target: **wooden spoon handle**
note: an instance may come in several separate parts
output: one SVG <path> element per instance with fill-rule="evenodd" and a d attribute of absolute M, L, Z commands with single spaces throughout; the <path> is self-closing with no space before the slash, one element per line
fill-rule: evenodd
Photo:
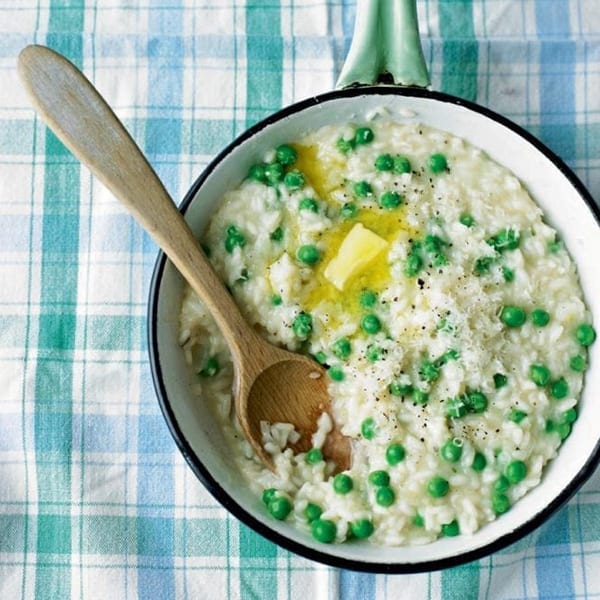
<path fill-rule="evenodd" d="M 247 325 L 230 295 L 206 258 L 193 234 L 156 174 L 134 141 L 100 94 L 78 69 L 64 57 L 46 47 L 33 45 L 27 47 L 20 53 L 18 63 L 19 75 L 38 113 L 61 140 L 124 205 L 163 250 L 211 311 L 234 353 L 248 351 L 240 346 L 254 339 L 254 331 Z"/>

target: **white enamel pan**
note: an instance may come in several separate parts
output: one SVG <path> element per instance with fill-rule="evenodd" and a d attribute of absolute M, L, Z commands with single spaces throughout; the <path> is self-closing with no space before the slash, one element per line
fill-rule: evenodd
<path fill-rule="evenodd" d="M 600 322 L 600 279 L 596 262 L 600 254 L 599 209 L 574 173 L 549 149 L 517 125 L 486 108 L 430 89 L 418 34 L 415 0 L 359 0 L 353 43 L 335 91 L 307 99 L 282 110 L 249 129 L 222 151 L 193 184 L 180 207 L 195 232 L 200 235 L 224 193 L 240 184 L 252 164 L 262 161 L 265 151 L 298 138 L 324 125 L 362 121 L 375 112 L 385 112 L 400 122 L 419 122 L 457 135 L 485 151 L 493 159 L 514 172 L 542 208 L 549 224 L 556 228 L 577 265 L 586 301 L 596 324 Z M 579 416 L 556 459 L 546 469 L 541 483 L 506 513 L 471 536 L 463 535 L 416 547 L 380 548 L 360 542 L 337 545 L 321 544 L 289 524 L 268 517 L 259 499 L 248 491 L 229 454 L 213 414 L 192 395 L 193 375 L 189 371 L 178 343 L 178 319 L 183 287 L 181 278 L 162 253 L 156 263 L 149 304 L 149 343 L 152 371 L 160 405 L 174 439 L 195 474 L 220 503 L 245 524 L 280 546 L 319 562 L 338 567 L 374 572 L 397 573 L 421 572 L 449 567 L 480 558 L 509 545 L 534 530 L 569 500 L 594 471 L 600 455 L 600 422 L 598 406 L 600 395 L 600 343 L 592 347 Z M 378 84 L 380 78 L 393 83 Z"/>

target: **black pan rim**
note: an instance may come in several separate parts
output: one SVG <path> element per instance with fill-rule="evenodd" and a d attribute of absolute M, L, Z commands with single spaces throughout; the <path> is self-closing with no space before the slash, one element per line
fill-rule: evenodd
<path fill-rule="evenodd" d="M 516 542 L 536 529 L 564 505 L 591 476 L 600 460 L 600 439 L 582 468 L 554 500 L 530 519 L 513 530 L 478 548 L 449 557 L 415 563 L 394 563 L 361 561 L 340 557 L 302 544 L 286 537 L 252 516 L 224 490 L 196 455 L 180 429 L 168 398 L 159 359 L 157 321 L 159 291 L 167 260 L 166 255 L 160 250 L 154 267 L 150 288 L 147 319 L 148 347 L 152 379 L 160 408 L 174 441 L 193 472 L 215 499 L 243 523 L 267 539 L 283 548 L 306 558 L 332 567 L 363 572 L 387 574 L 409 574 L 440 570 L 461 565 L 487 556 Z M 191 186 L 180 205 L 181 212 L 185 213 L 198 190 L 219 163 L 238 146 L 266 127 L 302 110 L 333 100 L 366 95 L 395 95 L 427 98 L 464 107 L 499 123 L 524 139 L 550 160 L 567 179 L 586 204 L 596 223 L 600 228 L 600 210 L 583 184 L 567 164 L 544 144 L 516 123 L 489 109 L 473 102 L 443 93 L 420 88 L 385 86 L 358 86 L 314 96 L 286 107 L 252 126 L 234 140 L 213 159 Z"/>

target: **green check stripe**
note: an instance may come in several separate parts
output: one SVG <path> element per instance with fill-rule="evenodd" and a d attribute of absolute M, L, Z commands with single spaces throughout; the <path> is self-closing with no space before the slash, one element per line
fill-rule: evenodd
<path fill-rule="evenodd" d="M 247 64 L 246 93 L 246 127 L 270 115 L 274 106 L 280 109 L 282 100 L 283 56 L 283 40 L 281 34 L 281 9 L 279 1 L 270 3 L 267 7 L 261 0 L 248 0 L 246 7 L 246 32 L 247 36 L 246 49 Z"/>
<path fill-rule="evenodd" d="M 478 63 L 479 59 L 478 46 L 474 31 L 473 12 L 472 0 L 439 0 L 439 9 L 440 32 L 443 39 L 442 54 L 443 52 L 442 91 L 474 101 L 477 99 L 478 81 Z"/>
<path fill-rule="evenodd" d="M 246 5 L 246 55 L 247 59 L 246 74 L 246 127 L 270 115 L 274 108 L 280 109 L 282 101 L 283 53 L 283 40 L 281 34 L 281 9 L 279 1 L 273 2 L 267 6 L 260 0 L 249 0 Z M 277 567 L 278 550 L 275 545 L 255 533 L 245 526 L 239 525 L 240 587 L 246 591 L 248 597 L 261 597 L 262 590 L 272 590 L 273 597 L 277 597 L 278 576 Z"/>
<path fill-rule="evenodd" d="M 239 529 L 240 582 L 243 589 L 247 590 L 249 596 L 259 598 L 261 590 L 273 590 L 273 597 L 277 597 L 276 593 L 278 581 L 277 560 L 278 553 L 277 546 L 254 532 L 244 525 L 240 524 Z"/>
<path fill-rule="evenodd" d="M 72 413 L 71 403 L 73 380 L 73 362 L 64 358 L 71 358 L 75 346 L 76 318 L 74 309 L 77 299 L 80 166 L 52 133 L 46 132 L 45 153 L 49 159 L 45 166 L 44 183 L 44 215 L 42 229 L 42 251 L 39 329 L 39 357 L 35 383 L 36 399 L 34 422 L 39 513 L 37 519 L 37 553 L 47 558 L 46 564 L 37 566 L 35 574 L 35 597 L 40 600 L 70 597 L 71 589 L 70 568 L 65 565 L 65 557 L 71 556 L 71 516 L 67 510 L 64 514 L 43 509 L 45 504 L 68 496 L 71 485 Z M 82 59 L 83 1 L 55 0 L 50 3 L 49 12 L 47 44 L 70 58 L 80 67 Z"/>
<path fill-rule="evenodd" d="M 477 600 L 480 596 L 479 584 L 480 578 L 480 573 L 483 563 L 478 562 L 474 562 L 458 567 L 441 571 L 441 586 L 442 598 L 445 600 Z"/>

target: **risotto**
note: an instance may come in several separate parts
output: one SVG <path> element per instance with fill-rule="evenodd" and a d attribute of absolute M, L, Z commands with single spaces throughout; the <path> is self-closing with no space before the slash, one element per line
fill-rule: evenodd
<path fill-rule="evenodd" d="M 332 422 L 327 414 L 322 415 L 309 452 L 295 453 L 287 446 L 296 439 L 292 425 L 263 423 L 263 441 L 277 468 L 273 473 L 257 459 L 238 426 L 231 396 L 232 366 L 225 342 L 195 294 L 186 289 L 180 317 L 180 340 L 190 366 L 197 374 L 196 395 L 214 408 L 241 472 L 272 518 L 291 521 L 325 543 L 367 538 L 377 546 L 428 543 L 442 536 L 470 534 L 505 512 L 542 478 L 543 470 L 572 430 L 587 363 L 587 347 L 596 339 L 574 265 L 562 242 L 518 180 L 477 148 L 443 131 L 377 118 L 367 124 L 329 126 L 276 148 L 250 169 L 247 179 L 223 198 L 202 239 L 203 246 L 245 315 L 271 342 L 310 355 L 327 368 L 333 418 L 352 442 L 352 468 L 339 473 L 320 451 Z"/>

